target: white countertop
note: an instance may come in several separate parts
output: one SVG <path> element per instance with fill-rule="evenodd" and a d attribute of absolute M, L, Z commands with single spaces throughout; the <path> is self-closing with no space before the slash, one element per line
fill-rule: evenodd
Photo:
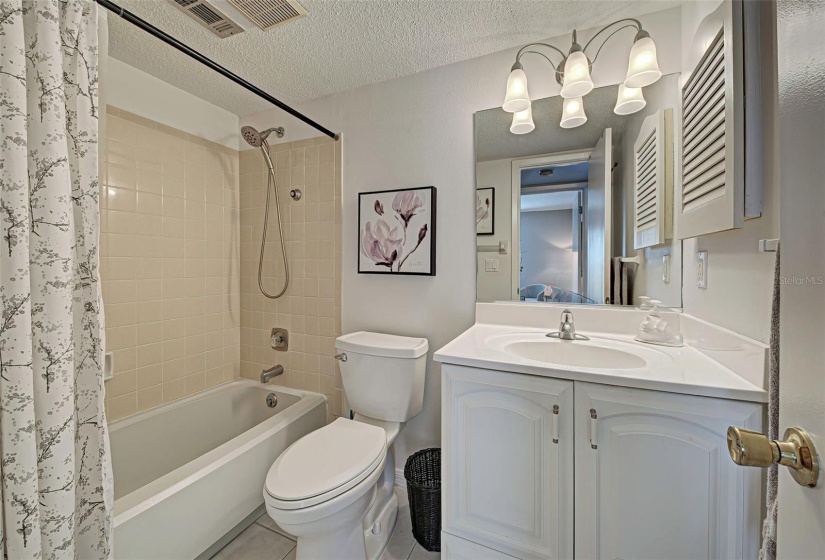
<path fill-rule="evenodd" d="M 628 344 L 638 345 L 641 352 L 648 354 L 655 352 L 660 353 L 662 360 L 651 360 L 649 367 L 629 369 L 601 369 L 576 366 L 572 368 L 516 356 L 498 349 L 490 342 L 490 338 L 523 333 L 548 333 L 548 329 L 479 323 L 475 325 L 435 353 L 435 361 L 451 364 L 548 377 L 684 394 L 714 397 L 764 403 L 769 399 L 766 391 L 746 380 L 729 369 L 688 345 L 677 348 L 650 345 L 634 341 L 633 336 L 585 331 L 579 332 L 594 339 L 603 338 Z M 565 343 L 576 344 L 575 340 Z"/>

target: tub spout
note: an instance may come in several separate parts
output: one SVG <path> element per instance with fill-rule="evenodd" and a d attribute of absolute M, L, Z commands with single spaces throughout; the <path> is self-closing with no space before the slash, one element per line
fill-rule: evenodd
<path fill-rule="evenodd" d="M 273 368 L 266 369 L 261 372 L 261 383 L 267 383 L 271 378 L 284 374 L 284 369 L 282 365 L 275 365 Z"/>

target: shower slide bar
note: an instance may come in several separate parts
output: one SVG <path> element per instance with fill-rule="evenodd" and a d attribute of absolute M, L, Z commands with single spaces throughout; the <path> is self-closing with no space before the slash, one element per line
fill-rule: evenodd
<path fill-rule="evenodd" d="M 326 128 L 247 81 L 171 36 L 127 10 L 108 0 L 94 0 L 97 4 L 176 49 L 234 82 L 242 87 L 276 106 L 284 111 L 316 129 L 337 142 L 339 135 Z"/>

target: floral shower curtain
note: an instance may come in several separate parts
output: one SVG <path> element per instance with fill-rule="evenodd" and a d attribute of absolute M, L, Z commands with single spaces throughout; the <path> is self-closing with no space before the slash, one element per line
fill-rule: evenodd
<path fill-rule="evenodd" d="M 2 474 L 0 524 L 3 552 L 7 558 L 110 558 L 112 549 L 112 477 L 103 404 L 101 300 L 98 271 L 99 212 L 98 205 L 97 8 L 91 0 L 0 0 L 0 306 L 0 470 Z"/>

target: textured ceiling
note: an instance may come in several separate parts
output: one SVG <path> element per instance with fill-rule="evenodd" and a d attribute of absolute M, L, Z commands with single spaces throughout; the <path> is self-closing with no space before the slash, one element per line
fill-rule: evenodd
<path fill-rule="evenodd" d="M 574 27 L 583 28 L 604 24 L 627 15 L 638 15 L 671 7 L 672 2 L 645 0 L 302 0 L 309 16 L 264 33 L 221 0 L 212 3 L 246 29 L 243 33 L 221 40 L 176 8 L 169 0 L 115 0 L 122 6 L 285 102 L 291 104 L 473 58 L 537 40 L 567 33 Z M 110 13 L 109 21 L 110 55 L 240 116 L 270 108 L 269 104 Z"/>

